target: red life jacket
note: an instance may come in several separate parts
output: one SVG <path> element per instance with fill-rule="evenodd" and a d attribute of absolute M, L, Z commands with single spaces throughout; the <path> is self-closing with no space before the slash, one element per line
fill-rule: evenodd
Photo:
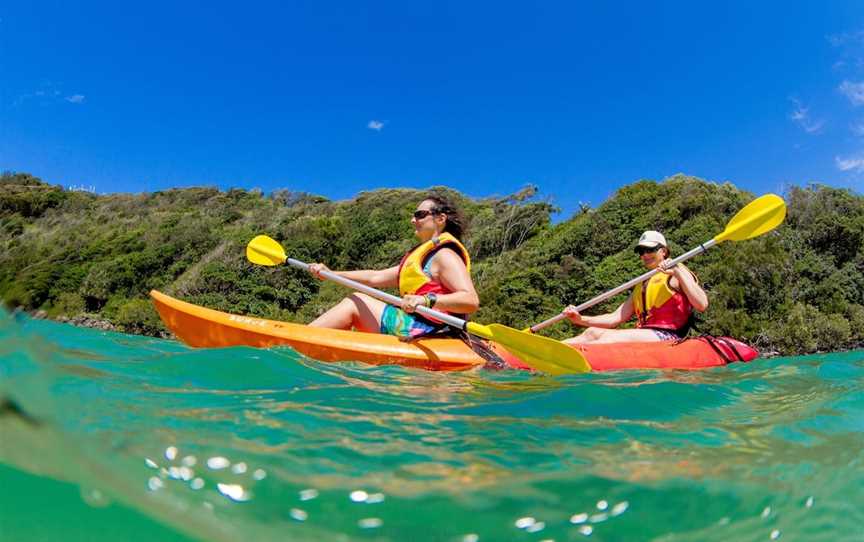
<path fill-rule="evenodd" d="M 692 307 L 688 298 L 684 293 L 672 289 L 669 283 L 672 276 L 662 272 L 654 275 L 647 281 L 647 287 L 642 283 L 638 284 L 633 291 L 633 305 L 638 319 L 637 328 L 654 328 L 671 330 L 679 334 L 688 328 L 689 319 L 692 313 Z"/>

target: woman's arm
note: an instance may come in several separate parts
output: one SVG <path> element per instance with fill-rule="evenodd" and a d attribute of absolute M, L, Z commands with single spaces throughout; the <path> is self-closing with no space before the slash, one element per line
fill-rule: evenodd
<path fill-rule="evenodd" d="M 684 293 L 695 310 L 703 313 L 707 308 L 709 303 L 706 292 L 699 284 L 692 272 L 681 263 L 671 268 L 671 272 L 673 276 L 669 283 L 671 287 Z"/>
<path fill-rule="evenodd" d="M 615 328 L 627 321 L 633 316 L 634 312 L 631 296 L 614 311 L 609 313 L 593 316 L 584 316 L 577 312 L 574 305 L 568 306 L 563 312 L 571 321 L 573 324 L 584 327 L 594 327 L 610 329 Z"/>
<path fill-rule="evenodd" d="M 470 314 L 476 312 L 479 307 L 479 298 L 464 261 L 456 252 L 448 248 L 443 248 L 434 255 L 431 267 L 431 272 L 434 278 L 440 282 L 447 289 L 452 293 L 437 295 L 437 301 L 433 308 L 438 310 L 464 314 Z"/>
<path fill-rule="evenodd" d="M 320 272 L 327 271 L 348 279 L 353 280 L 374 288 L 389 288 L 398 286 L 398 276 L 399 266 L 395 266 L 387 269 L 379 270 L 331 271 L 326 265 L 319 263 L 309 265 L 309 272 L 321 279 Z"/>

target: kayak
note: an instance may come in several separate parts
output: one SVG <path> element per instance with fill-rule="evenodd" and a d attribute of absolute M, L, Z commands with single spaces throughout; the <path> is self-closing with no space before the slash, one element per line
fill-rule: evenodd
<path fill-rule="evenodd" d="M 154 290 L 150 294 L 156 309 L 165 325 L 180 340 L 189 346 L 205 348 L 240 346 L 260 347 L 287 346 L 308 357 L 325 362 L 357 361 L 378 365 L 394 364 L 436 371 L 454 371 L 486 366 L 488 361 L 459 338 L 430 338 L 406 342 L 389 335 L 312 327 L 295 323 L 275 321 L 227 313 L 191 304 Z M 632 343 L 577 345 L 594 371 L 634 369 L 695 369 L 719 366 L 735 361 L 750 361 L 758 356 L 758 352 L 750 346 L 729 337 L 699 337 L 678 342 Z M 491 349 L 513 369 L 531 369 L 526 364 L 496 344 Z"/>

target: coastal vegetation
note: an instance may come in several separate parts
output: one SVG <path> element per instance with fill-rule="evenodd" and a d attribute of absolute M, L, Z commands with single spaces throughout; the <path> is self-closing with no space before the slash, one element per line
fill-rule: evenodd
<path fill-rule="evenodd" d="M 108 322 L 115 330 L 158 336 L 166 333 L 147 295 L 154 288 L 193 303 L 225 311 L 306 323 L 344 295 L 344 289 L 288 267 L 268 268 L 251 265 L 245 258 L 245 245 L 253 236 L 264 233 L 280 241 L 289 255 L 301 260 L 326 262 L 334 270 L 392 266 L 414 243 L 408 216 L 426 190 L 388 189 L 364 192 L 345 202 L 283 189 L 265 195 L 260 190 L 187 188 L 137 194 L 98 194 L 55 186 L 25 173 L 0 174 L 0 297 L 8 307 L 43 313 L 49 318 Z M 641 180 L 624 187 L 596 208 L 584 204 L 574 215 L 554 224 L 555 207 L 530 186 L 511 196 L 473 199 L 441 186 L 430 190 L 454 196 L 471 219 L 467 245 L 474 259 L 473 273 L 483 305 L 475 319 L 521 328 L 554 315 L 569 303 L 577 304 L 644 272 L 632 249 L 640 233 L 648 228 L 663 231 L 675 256 L 713 237 L 754 195 L 732 186 L 679 175 L 661 181 Z M 789 208 L 786 222 L 769 234 L 747 241 L 726 243 L 688 262 L 709 293 L 710 307 L 697 321 L 699 332 L 738 337 L 764 350 L 789 355 L 854 348 L 864 343 L 864 198 L 848 190 L 812 185 L 790 188 L 783 194 Z M 564 322 L 548 330 L 550 336 L 562 338 L 575 332 Z M 623 294 L 587 312 L 611 310 L 624 299 Z"/>

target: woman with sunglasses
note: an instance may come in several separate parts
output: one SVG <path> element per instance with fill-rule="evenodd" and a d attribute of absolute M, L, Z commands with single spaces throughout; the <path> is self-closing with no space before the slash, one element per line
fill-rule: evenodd
<path fill-rule="evenodd" d="M 573 344 L 630 342 L 650 342 L 679 339 L 686 336 L 691 326 L 692 310 L 704 312 L 708 305 L 707 296 L 693 273 L 682 264 L 671 266 L 670 254 L 664 235 L 655 231 L 645 231 L 634 249 L 648 270 L 658 268 L 662 270 L 634 288 L 632 295 L 613 312 L 596 316 L 583 316 L 571 305 L 563 311 L 573 323 L 587 328 L 583 333 L 566 341 Z M 614 329 L 630 319 L 635 314 L 638 320 L 636 329 Z"/>
<path fill-rule="evenodd" d="M 479 309 L 479 299 L 470 275 L 470 256 L 461 241 L 465 221 L 458 209 L 447 199 L 439 195 L 430 195 L 420 202 L 411 219 L 419 244 L 409 251 L 396 266 L 381 270 L 340 271 L 336 274 L 375 288 L 399 288 L 402 301 L 400 309 L 361 293 L 353 293 L 312 322 L 311 326 L 390 334 L 409 339 L 437 333 L 447 328 L 445 324 L 427 319 L 414 311 L 421 305 L 463 318 Z M 317 263 L 310 266 L 310 272 L 321 278 L 320 271 L 330 271 L 324 264 Z"/>

